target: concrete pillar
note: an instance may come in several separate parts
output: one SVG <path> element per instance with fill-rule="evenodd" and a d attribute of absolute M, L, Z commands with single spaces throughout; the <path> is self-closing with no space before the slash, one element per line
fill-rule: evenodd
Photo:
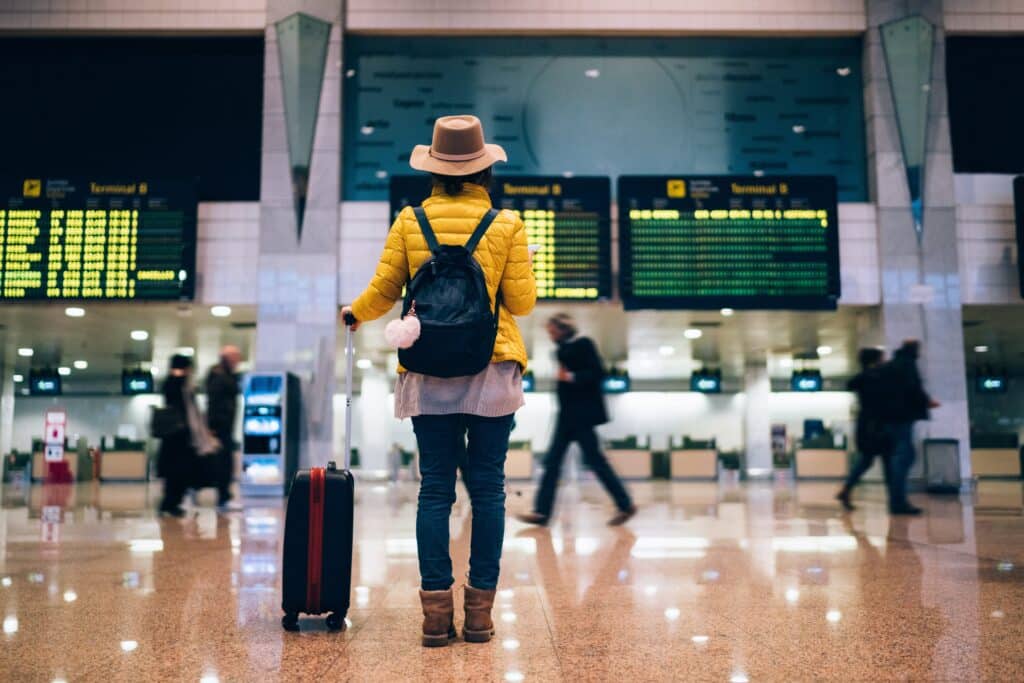
<path fill-rule="evenodd" d="M 748 362 L 744 375 L 744 431 L 746 470 L 749 478 L 768 478 L 772 470 L 771 425 L 769 410 L 771 398 L 771 384 L 766 360 Z"/>
<path fill-rule="evenodd" d="M 343 2 L 336 0 L 268 0 L 265 54 L 258 303 L 254 371 L 289 371 L 300 377 L 303 397 L 300 466 L 323 464 L 334 457 L 332 423 L 338 303 L 337 298 L 341 147 L 341 76 Z M 298 13 L 330 24 L 325 63 L 316 112 L 311 155 L 308 160 L 305 199 L 300 226 L 293 191 L 293 173 L 285 98 L 286 91 L 279 50 L 276 23 Z M 302 82 L 302 93 L 307 94 L 310 83 Z M 292 67 L 287 77 L 296 75 Z"/>
<path fill-rule="evenodd" d="M 966 369 L 965 364 L 952 157 L 948 115 L 945 69 L 945 37 L 941 0 L 909 0 L 902 2 L 867 0 L 868 28 L 865 40 L 864 68 L 869 184 L 878 209 L 879 257 L 882 284 L 881 337 L 890 353 L 905 339 L 916 338 L 922 340 L 920 367 L 928 392 L 943 405 L 932 413 L 932 419 L 917 431 L 922 437 L 959 439 L 961 476 L 965 482 L 971 477 Z M 924 166 L 923 219 L 920 237 L 915 228 L 893 96 L 879 28 L 886 23 L 918 14 L 935 26 L 930 82 L 921 84 L 929 90 Z"/>

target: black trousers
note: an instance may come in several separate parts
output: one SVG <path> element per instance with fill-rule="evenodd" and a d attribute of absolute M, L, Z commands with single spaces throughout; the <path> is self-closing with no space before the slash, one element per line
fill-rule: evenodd
<path fill-rule="evenodd" d="M 231 432 L 217 433 L 216 435 L 222 446 L 221 450 L 214 456 L 217 460 L 215 464 L 214 483 L 218 492 L 218 504 L 225 504 L 232 498 L 230 487 L 234 470 L 234 444 Z"/>
<path fill-rule="evenodd" d="M 578 442 L 582 450 L 585 462 L 595 474 L 613 499 L 620 510 L 625 511 L 632 507 L 632 501 L 622 482 L 610 465 L 601 450 L 594 427 L 589 425 L 575 425 L 559 418 L 553 438 L 544 462 L 545 470 L 534 502 L 534 511 L 546 517 L 550 517 L 554 504 L 557 486 L 568 447 L 574 442 Z"/>

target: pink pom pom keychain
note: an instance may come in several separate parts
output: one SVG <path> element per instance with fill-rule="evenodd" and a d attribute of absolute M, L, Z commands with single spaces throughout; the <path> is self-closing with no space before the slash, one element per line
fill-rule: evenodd
<path fill-rule="evenodd" d="M 384 332 L 386 343 L 391 347 L 397 349 L 409 349 L 421 335 L 421 325 L 415 313 L 415 301 L 413 301 L 408 312 L 403 318 L 392 321 L 386 325 Z"/>

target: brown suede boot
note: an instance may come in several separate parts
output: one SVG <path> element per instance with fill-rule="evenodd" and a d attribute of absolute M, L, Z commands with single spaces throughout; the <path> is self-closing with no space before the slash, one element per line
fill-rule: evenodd
<path fill-rule="evenodd" d="M 452 589 L 440 591 L 420 591 L 421 603 L 424 616 L 422 643 L 424 647 L 438 647 L 446 645 L 457 636 L 454 624 L 454 606 Z"/>
<path fill-rule="evenodd" d="M 465 618 L 463 634 L 466 642 L 485 643 L 489 641 L 495 632 L 491 614 L 496 590 L 481 590 L 465 585 Z"/>

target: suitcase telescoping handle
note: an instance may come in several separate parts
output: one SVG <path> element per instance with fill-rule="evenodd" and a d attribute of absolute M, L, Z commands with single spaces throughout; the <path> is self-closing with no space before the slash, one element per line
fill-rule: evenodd
<path fill-rule="evenodd" d="M 344 470 L 349 471 L 351 466 L 351 448 L 353 383 L 354 361 L 354 334 L 352 327 L 357 319 L 350 313 L 345 313 L 344 318 L 346 329 L 346 363 L 345 386 L 346 395 L 345 412 Z"/>

